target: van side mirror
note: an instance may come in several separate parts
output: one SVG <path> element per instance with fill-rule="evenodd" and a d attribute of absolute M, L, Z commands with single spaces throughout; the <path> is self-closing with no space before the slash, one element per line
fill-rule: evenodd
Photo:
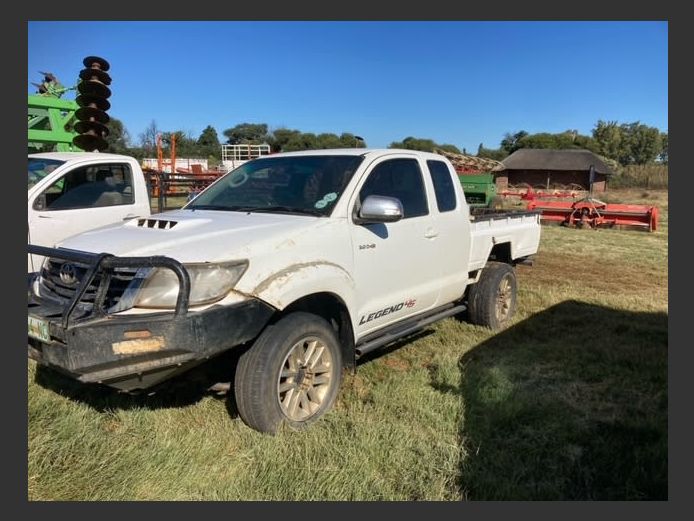
<path fill-rule="evenodd" d="M 386 223 L 399 221 L 403 216 L 403 209 L 402 204 L 399 199 L 391 197 L 375 195 L 369 195 L 362 203 L 355 221 L 358 224 Z"/>
<path fill-rule="evenodd" d="M 45 193 L 41 193 L 43 194 L 38 195 L 34 201 L 33 208 L 35 210 L 40 211 L 45 210 L 47 205 L 46 201 L 46 197 Z"/>

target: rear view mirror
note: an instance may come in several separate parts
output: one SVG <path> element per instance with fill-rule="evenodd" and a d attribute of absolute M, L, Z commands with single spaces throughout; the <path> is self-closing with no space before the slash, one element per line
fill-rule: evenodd
<path fill-rule="evenodd" d="M 36 198 L 33 205 L 33 209 L 39 211 L 45 210 L 47 205 L 46 202 L 46 195 L 43 193 L 36 197 Z"/>
<path fill-rule="evenodd" d="M 359 224 L 381 223 L 396 222 L 403 218 L 403 208 L 399 199 L 385 196 L 371 195 L 364 200 L 358 213 L 358 217 L 354 220 Z"/>

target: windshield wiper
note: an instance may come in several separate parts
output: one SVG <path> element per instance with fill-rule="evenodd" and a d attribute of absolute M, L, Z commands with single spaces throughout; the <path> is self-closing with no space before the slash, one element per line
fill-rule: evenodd
<path fill-rule="evenodd" d="M 231 207 L 234 211 L 257 212 L 281 212 L 296 213 L 317 216 L 324 216 L 324 214 L 317 210 L 298 207 L 284 206 L 237 206 Z"/>
<path fill-rule="evenodd" d="M 187 208 L 189 210 L 215 210 L 230 211 L 234 211 L 237 207 L 233 207 L 218 205 L 194 205 Z"/>

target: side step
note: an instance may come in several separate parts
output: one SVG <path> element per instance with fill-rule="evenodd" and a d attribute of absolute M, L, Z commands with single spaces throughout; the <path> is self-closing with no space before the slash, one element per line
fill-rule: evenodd
<path fill-rule="evenodd" d="M 460 313 L 466 309 L 466 305 L 458 305 L 456 306 L 447 308 L 422 317 L 406 320 L 405 322 L 396 324 L 387 328 L 383 332 L 379 332 L 375 338 L 371 335 L 365 337 L 364 341 L 356 346 L 355 351 L 357 358 L 358 358 L 371 351 L 415 332 L 430 324 Z"/>

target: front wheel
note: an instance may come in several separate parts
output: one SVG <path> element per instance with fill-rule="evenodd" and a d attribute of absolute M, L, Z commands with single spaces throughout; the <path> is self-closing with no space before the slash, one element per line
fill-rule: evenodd
<path fill-rule="evenodd" d="M 485 326 L 495 330 L 502 328 L 510 321 L 515 312 L 517 287 L 514 268 L 508 264 L 490 261 L 483 269 L 478 282 L 471 286 L 468 295 L 468 319 L 474 324 Z"/>
<path fill-rule="evenodd" d="M 267 327 L 249 350 L 240 357 L 235 377 L 235 391 L 239 415 L 247 425 L 261 432 L 275 434 L 283 422 L 295 429 L 300 429 L 315 421 L 327 412 L 335 402 L 341 384 L 342 374 L 342 361 L 340 348 L 334 329 L 322 318 L 306 312 L 295 312 L 284 317 L 274 324 Z"/>

